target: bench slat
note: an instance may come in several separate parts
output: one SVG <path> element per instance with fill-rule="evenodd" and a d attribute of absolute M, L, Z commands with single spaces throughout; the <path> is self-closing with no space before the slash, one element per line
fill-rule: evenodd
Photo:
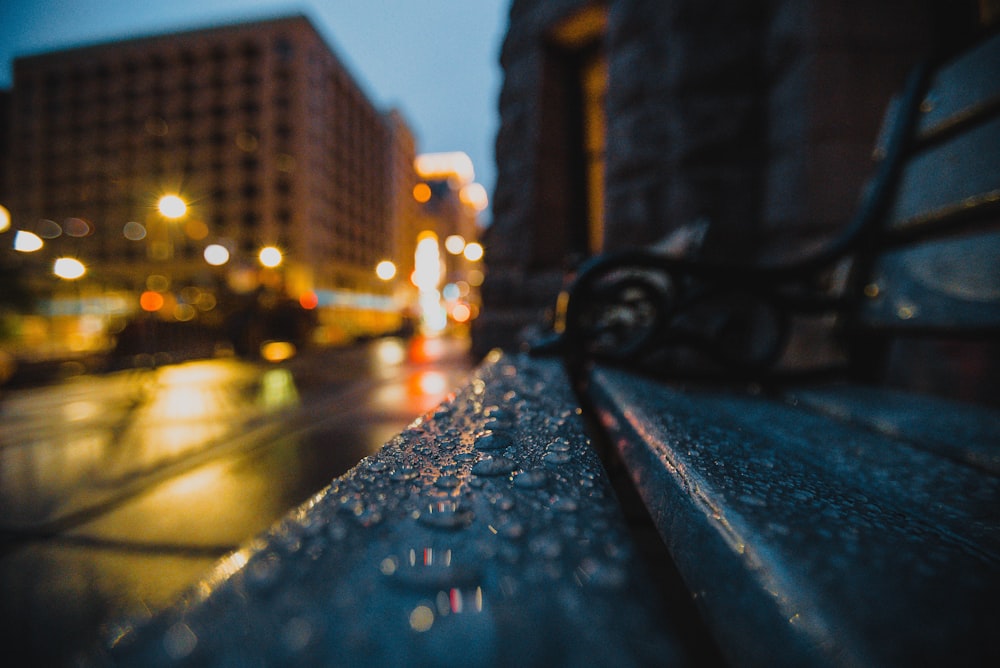
<path fill-rule="evenodd" d="M 996 411 L 977 406 L 883 388 L 835 385 L 836 386 L 796 389 L 789 392 L 789 399 L 798 405 L 830 415 L 841 420 L 855 422 L 892 437 L 904 439 L 941 455 L 1000 475 L 1000 416 Z"/>
<path fill-rule="evenodd" d="M 735 663 L 747 665 L 993 665 L 1000 659 L 1000 642 L 994 633 L 1000 624 L 1000 487 L 997 477 L 877 433 L 764 398 L 715 392 L 680 391 L 630 374 L 601 368 L 593 373 L 588 391 L 690 589 L 694 593 L 724 653 Z"/>
<path fill-rule="evenodd" d="M 571 387 L 558 362 L 493 357 L 455 398 L 417 422 L 255 542 L 222 562 L 212 576 L 190 591 L 184 602 L 136 628 L 125 628 L 108 655 L 115 664 L 141 666 L 174 665 L 177 658 L 194 665 L 453 666 L 688 665 L 675 636 L 665 629 L 662 603 L 654 596 L 598 457 L 590 447 Z"/>
<path fill-rule="evenodd" d="M 885 253 L 876 263 L 862 308 L 862 317 L 867 325 L 878 328 L 916 331 L 929 330 L 1000 331 L 1000 230 L 984 234 L 933 241 Z"/>
<path fill-rule="evenodd" d="M 918 229 L 928 229 L 962 216 L 968 217 L 978 209 L 991 208 L 995 211 L 1000 203 L 1000 162 L 996 159 L 1000 150 L 1000 115 L 990 121 L 954 137 L 943 143 L 934 145 L 913 157 L 904 168 L 897 194 L 886 224 L 889 231 L 895 233 L 904 232 L 911 233 Z"/>
<path fill-rule="evenodd" d="M 929 91 L 921 107 L 922 112 L 918 125 L 918 135 L 923 139 L 927 139 L 946 130 L 978 113 L 1000 104 L 1000 39 L 990 39 L 963 54 L 959 58 L 938 70 L 930 83 Z"/>

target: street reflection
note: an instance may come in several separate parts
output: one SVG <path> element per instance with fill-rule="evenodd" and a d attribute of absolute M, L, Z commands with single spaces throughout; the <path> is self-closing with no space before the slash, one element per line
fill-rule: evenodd
<path fill-rule="evenodd" d="M 53 665 L 64 664 L 73 650 L 97 640 L 100 628 L 112 633 L 122 615 L 150 615 L 206 573 L 216 561 L 245 543 L 396 435 L 415 418 L 435 408 L 471 369 L 464 341 L 386 338 L 356 347 L 303 354 L 281 363 L 252 363 L 229 358 L 76 378 L 55 386 L 20 390 L 0 397 L 0 527 L 12 540 L 0 557 L 0 585 L 5 593 L 0 605 L 0 640 L 9 646 L 31 637 L 31 653 Z M 476 609 L 464 588 L 454 599 L 461 610 Z"/>

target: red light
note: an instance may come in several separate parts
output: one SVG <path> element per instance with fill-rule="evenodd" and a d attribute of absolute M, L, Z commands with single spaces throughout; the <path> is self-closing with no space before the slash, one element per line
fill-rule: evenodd
<path fill-rule="evenodd" d="M 144 291 L 140 297 L 140 305 L 142 309 L 148 312 L 152 312 L 159 311 L 164 305 L 164 298 L 160 293 L 153 291 Z"/>
<path fill-rule="evenodd" d="M 308 291 L 301 294 L 299 298 L 299 302 L 302 308 L 309 310 L 315 309 L 318 305 L 318 297 L 315 292 Z"/>

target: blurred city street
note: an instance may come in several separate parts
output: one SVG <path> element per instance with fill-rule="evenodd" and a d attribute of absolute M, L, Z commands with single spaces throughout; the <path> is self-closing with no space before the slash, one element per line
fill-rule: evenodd
<path fill-rule="evenodd" d="M 33 665 L 65 664 L 101 637 L 113 633 L 116 618 L 150 615 L 193 584 L 219 559 L 265 529 L 444 399 L 465 377 L 471 367 L 466 339 L 420 338 L 382 338 L 349 347 L 312 350 L 278 365 L 225 358 L 71 378 L 54 385 L 5 391 L 0 397 L 0 576 L 3 643 L 9 652 Z"/>

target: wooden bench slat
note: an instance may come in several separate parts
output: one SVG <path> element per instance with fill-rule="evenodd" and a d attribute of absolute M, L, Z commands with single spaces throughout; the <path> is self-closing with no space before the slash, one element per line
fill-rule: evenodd
<path fill-rule="evenodd" d="M 929 90 L 921 106 L 922 112 L 918 125 L 918 135 L 923 139 L 927 139 L 946 130 L 976 114 L 1000 104 L 1000 40 L 992 39 L 984 42 L 938 70 L 930 83 Z"/>
<path fill-rule="evenodd" d="M 988 665 L 1000 660 L 1000 641 L 994 636 L 1000 622 L 1000 482 L 996 476 L 919 449 L 906 442 L 764 398 L 712 391 L 680 391 L 627 373 L 600 368 L 593 373 L 588 392 L 681 571 L 725 653 L 734 663 L 750 665 Z"/>
<path fill-rule="evenodd" d="M 916 330 L 960 330 L 969 331 L 1000 330 L 1000 230 L 984 234 L 933 241 L 896 250 L 882 255 L 876 263 L 862 308 L 862 319 L 867 325 L 883 329 Z"/>
<path fill-rule="evenodd" d="M 891 232 L 911 232 L 918 228 L 928 229 L 963 216 L 968 216 L 977 209 L 984 208 L 996 210 L 1000 201 L 1000 162 L 996 159 L 1000 148 L 1000 114 L 992 120 L 954 137 L 943 143 L 934 145 L 912 158 L 905 166 L 896 196 L 886 224 Z"/>
<path fill-rule="evenodd" d="M 883 388 L 852 385 L 834 385 L 826 387 L 796 388 L 788 392 L 789 400 L 802 407 L 828 414 L 838 419 L 863 425 L 894 438 L 904 439 L 920 447 L 1000 476 L 1000 412 L 989 408 Z"/>
<path fill-rule="evenodd" d="M 244 665 L 419 666 L 688 665 L 675 635 L 665 628 L 662 604 L 652 591 L 600 462 L 586 437 L 580 412 L 562 368 L 557 362 L 493 357 L 456 397 L 410 427 L 252 544 L 223 561 L 211 576 L 190 591 L 184 602 L 136 628 L 125 628 L 107 656 L 117 665 Z"/>

